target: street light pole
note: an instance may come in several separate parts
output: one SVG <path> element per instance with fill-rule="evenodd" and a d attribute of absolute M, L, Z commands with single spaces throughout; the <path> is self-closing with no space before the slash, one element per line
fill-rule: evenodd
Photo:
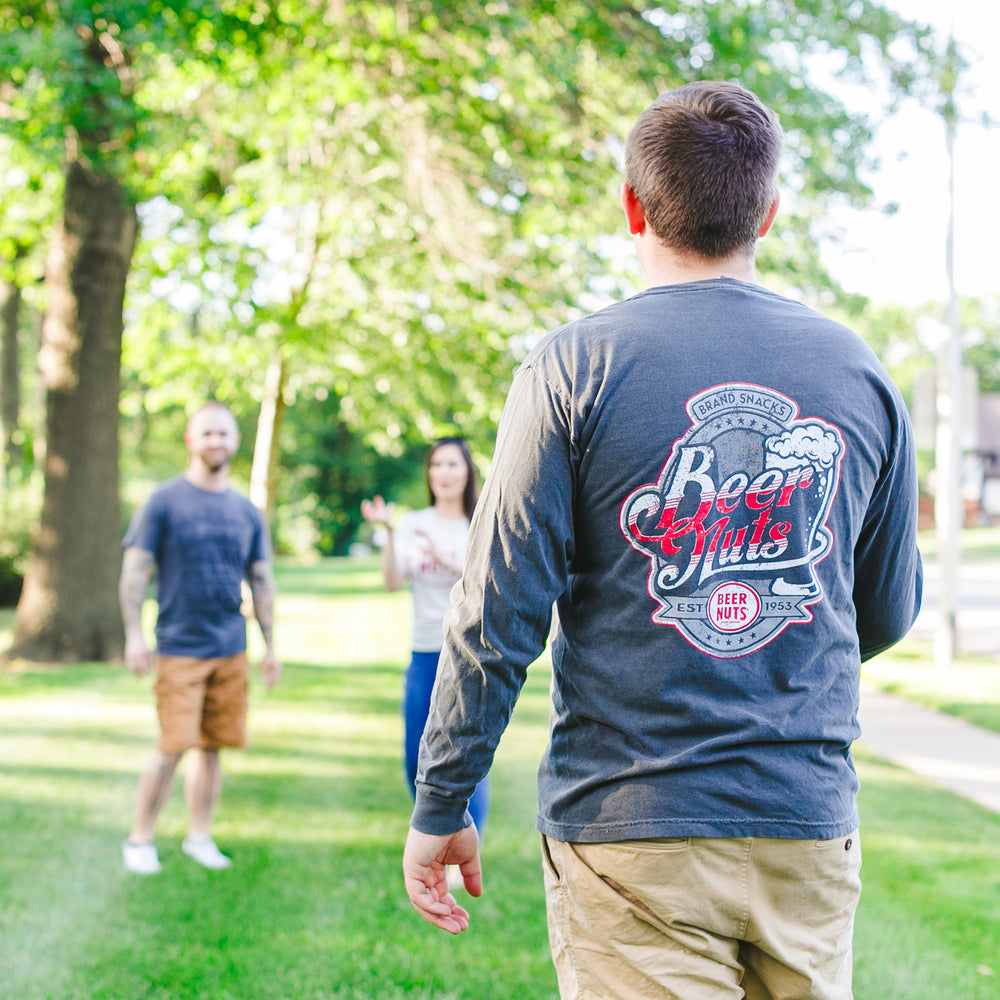
<path fill-rule="evenodd" d="M 935 500 L 935 518 L 940 578 L 937 628 L 935 635 L 935 666 L 950 666 L 958 650 L 958 631 L 957 624 L 960 556 L 960 531 L 964 518 L 961 482 L 962 429 L 961 425 L 962 359 L 961 332 L 958 297 L 955 282 L 955 145 L 957 118 L 955 95 L 958 60 L 952 31 L 948 46 L 947 86 L 943 111 L 949 172 L 948 189 L 949 210 L 946 240 L 946 264 L 948 288 L 947 319 L 947 335 L 941 349 L 938 372 L 936 454 L 937 486 Z"/>

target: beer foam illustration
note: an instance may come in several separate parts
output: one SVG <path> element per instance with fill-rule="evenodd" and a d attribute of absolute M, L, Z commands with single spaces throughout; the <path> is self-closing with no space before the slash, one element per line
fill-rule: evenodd
<path fill-rule="evenodd" d="M 809 464 L 825 469 L 831 468 L 839 455 L 841 448 L 837 435 L 827 430 L 819 424 L 804 424 L 796 426 L 782 434 L 767 438 L 765 443 L 766 453 L 766 468 L 794 468 Z"/>

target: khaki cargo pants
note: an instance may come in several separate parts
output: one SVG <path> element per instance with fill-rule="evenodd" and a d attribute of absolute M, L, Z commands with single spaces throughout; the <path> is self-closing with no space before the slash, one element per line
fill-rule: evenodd
<path fill-rule="evenodd" d="M 562 1000 L 823 1000 L 852 1000 L 852 940 L 854 915 L 860 893 L 861 852 L 857 832 L 831 840 L 677 838 L 596 844 L 568 843 L 542 837 L 550 943 Z"/>

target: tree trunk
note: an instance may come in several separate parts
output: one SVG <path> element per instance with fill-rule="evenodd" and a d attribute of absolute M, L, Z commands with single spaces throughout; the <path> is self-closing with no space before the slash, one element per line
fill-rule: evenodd
<path fill-rule="evenodd" d="M 30 408 L 28 419 L 32 428 L 31 455 L 32 468 L 40 470 L 44 469 L 46 441 L 46 421 L 45 417 L 47 393 L 41 373 L 41 347 L 43 339 L 42 332 L 45 318 L 39 311 L 32 309 L 31 313 L 29 350 L 35 359 L 34 382 L 34 389 L 28 404 Z"/>
<path fill-rule="evenodd" d="M 47 445 L 45 461 L 45 490 L 39 532 L 15 618 L 14 643 L 7 655 L 42 661 L 76 662 L 118 659 L 123 652 L 123 633 L 117 594 L 121 557 L 121 528 L 118 495 L 118 408 L 124 289 L 137 231 L 135 207 L 115 180 L 72 162 L 67 171 L 64 214 L 45 268 L 50 305 L 43 326 L 41 365 L 47 393 Z"/>
<path fill-rule="evenodd" d="M 20 417 L 20 387 L 19 338 L 21 303 L 21 289 L 15 281 L 5 282 L 2 306 L 0 306 L 0 385 L 0 422 L 2 426 L 4 484 L 10 471 L 20 467 L 22 459 L 22 449 L 17 436 Z"/>
<path fill-rule="evenodd" d="M 268 366 L 265 378 L 264 394 L 259 413 L 251 473 L 250 499 L 263 513 L 267 524 L 272 524 L 275 508 L 275 491 L 277 467 L 280 452 L 279 436 L 285 408 L 283 395 L 286 376 L 286 367 L 281 343 L 277 342 Z"/>

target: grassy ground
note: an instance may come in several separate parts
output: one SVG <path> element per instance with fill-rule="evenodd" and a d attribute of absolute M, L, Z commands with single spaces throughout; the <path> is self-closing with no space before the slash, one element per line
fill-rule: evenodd
<path fill-rule="evenodd" d="M 968 720 L 1000 733 L 1000 667 L 994 658 L 961 655 L 947 669 L 934 666 L 932 642 L 911 637 L 906 638 L 895 647 L 864 665 L 863 674 L 866 680 L 884 689 Z M 962 562 L 968 564 L 996 563 L 1000 574 L 1000 527 L 966 530 L 962 537 Z M 920 534 L 920 547 L 925 560 L 932 563 L 936 556 L 937 540 L 932 532 Z"/>
<path fill-rule="evenodd" d="M 228 872 L 210 873 L 191 864 L 179 851 L 185 818 L 179 787 L 160 821 L 159 844 L 165 871 L 149 880 L 128 876 L 120 868 L 119 844 L 129 824 L 137 773 L 148 752 L 155 726 L 148 682 L 133 679 L 120 667 L 97 664 L 66 669 L 22 665 L 0 673 L 0 1000 L 300 1000 L 430 998 L 442 1000 L 554 1000 L 557 994 L 547 946 L 534 812 L 534 773 L 546 732 L 548 671 L 544 659 L 534 666 L 493 770 L 493 808 L 484 846 L 486 896 L 470 903 L 473 929 L 456 940 L 422 923 L 404 899 L 398 861 L 409 810 L 400 761 L 399 699 L 409 623 L 408 596 L 382 594 L 375 564 L 338 561 L 280 567 L 279 641 L 287 675 L 271 695 L 253 684 L 250 749 L 225 756 L 227 777 L 215 833 L 236 864 Z M 904 771 L 861 757 L 865 889 L 856 934 L 856 994 L 859 1000 L 995 1000 L 1000 996 L 1000 816 L 923 784 Z"/>
<path fill-rule="evenodd" d="M 1000 562 L 1000 527 L 995 526 L 963 530 L 961 538 L 961 557 L 964 562 Z M 922 554 L 927 558 L 935 559 L 938 545 L 936 533 L 932 530 L 920 531 L 918 542 Z"/>
<path fill-rule="evenodd" d="M 1000 733 L 1000 666 L 995 661 L 973 658 L 959 659 L 947 668 L 934 667 L 929 643 L 925 651 L 916 650 L 904 642 L 899 649 L 885 653 L 863 666 L 862 675 L 869 682 L 883 689 L 967 720 L 980 726 Z"/>

